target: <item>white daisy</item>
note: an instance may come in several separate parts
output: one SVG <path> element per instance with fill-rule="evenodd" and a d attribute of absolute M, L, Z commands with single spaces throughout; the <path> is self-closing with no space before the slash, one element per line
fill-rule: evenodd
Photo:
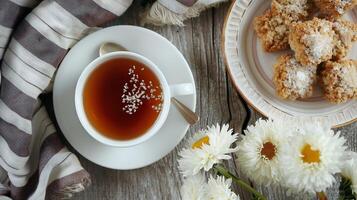
<path fill-rule="evenodd" d="M 183 184 L 180 191 L 182 199 L 183 200 L 204 200 L 206 199 L 205 194 L 207 184 L 205 178 L 202 173 L 198 173 L 197 175 L 188 177 L 184 179 Z"/>
<path fill-rule="evenodd" d="M 232 181 L 231 179 L 227 179 L 227 180 L 222 176 L 217 176 L 217 178 L 216 179 L 211 176 L 209 179 L 206 191 L 207 195 L 207 200 L 238 200 L 240 199 L 238 195 L 237 195 L 230 189 Z"/>
<path fill-rule="evenodd" d="M 331 187 L 335 180 L 333 175 L 341 171 L 341 165 L 346 148 L 344 145 L 346 140 L 338 133 L 334 134 L 330 127 L 320 123 L 309 123 L 305 122 L 299 126 L 298 130 L 288 143 L 284 144 L 281 151 L 284 152 L 281 156 L 281 171 L 284 177 L 284 182 L 287 187 L 294 191 L 302 191 L 312 193 L 325 191 L 327 187 Z"/>
<path fill-rule="evenodd" d="M 281 148 L 283 144 L 287 142 L 287 139 L 294 127 L 288 122 L 284 123 L 280 122 L 275 122 L 271 120 L 265 120 L 259 119 L 254 126 L 249 126 L 245 132 L 245 136 L 243 138 L 238 144 L 239 149 L 237 153 L 237 162 L 242 171 L 250 178 L 257 183 L 260 184 L 268 185 L 272 183 L 277 183 L 280 179 L 280 158 L 282 153 Z"/>
<path fill-rule="evenodd" d="M 345 161 L 342 168 L 341 175 L 345 178 L 351 181 L 352 185 L 351 186 L 352 191 L 355 197 L 357 197 L 357 153 L 353 152 L 349 152 L 349 154 L 350 158 Z"/>
<path fill-rule="evenodd" d="M 192 176 L 198 173 L 202 169 L 209 171 L 213 166 L 213 165 L 221 162 L 221 160 L 227 160 L 231 158 L 230 153 L 234 152 L 238 149 L 229 147 L 237 140 L 237 134 L 232 135 L 233 131 L 229 127 L 228 125 L 223 125 L 222 128 L 218 125 L 215 126 L 209 127 L 205 130 L 199 132 L 197 136 L 193 136 L 189 141 L 187 147 L 182 150 L 179 154 L 180 157 L 178 161 L 179 163 L 179 168 L 183 176 Z"/>
<path fill-rule="evenodd" d="M 200 148 L 205 144 L 209 144 L 209 138 L 207 134 L 207 129 L 203 130 L 201 130 L 197 133 L 196 133 L 191 137 L 188 140 L 187 145 L 186 143 L 187 148 L 190 148 L 191 146 L 191 149 Z"/>

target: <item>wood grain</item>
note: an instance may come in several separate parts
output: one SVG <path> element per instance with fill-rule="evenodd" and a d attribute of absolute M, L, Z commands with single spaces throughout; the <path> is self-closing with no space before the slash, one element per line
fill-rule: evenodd
<path fill-rule="evenodd" d="M 162 27 L 146 26 L 146 27 L 155 31 L 167 38 L 181 51 L 191 67 L 197 86 L 197 111 L 201 117 L 200 122 L 190 128 L 187 134 L 188 137 L 198 130 L 214 123 L 228 123 L 233 127 L 236 132 L 241 132 L 245 128 L 247 124 L 251 124 L 262 116 L 246 105 L 235 89 L 228 76 L 223 60 L 221 49 L 221 36 L 224 17 L 227 12 L 229 5 L 226 3 L 217 8 L 210 9 L 202 13 L 200 17 L 186 21 L 184 27 L 166 26 Z M 148 167 L 130 171 L 119 171 L 103 168 L 92 163 L 79 155 L 78 155 L 85 169 L 87 169 L 91 175 L 93 183 L 90 188 L 83 192 L 76 195 L 73 199 L 84 200 L 109 200 L 113 199 L 128 200 L 139 200 L 143 199 L 154 200 L 158 199 L 171 200 L 181 199 L 179 191 L 182 180 L 178 172 L 177 155 L 178 151 L 186 141 L 187 136 L 178 146 L 174 151 L 158 162 Z M 136 0 L 126 13 L 111 25 L 118 24 L 124 24 L 139 25 L 140 14 L 143 10 L 142 6 Z M 291 197 L 287 196 L 284 189 L 280 188 L 270 188 L 257 186 L 253 185 L 270 199 L 274 200 L 295 199 L 303 199 L 303 196 Z M 357 151 L 357 123 L 339 129 L 348 140 L 348 144 L 351 150 Z M 247 178 L 237 170 L 236 164 L 234 160 L 224 164 L 233 172 L 239 176 Z M 251 199 L 249 194 L 234 185 L 234 190 L 241 195 L 241 199 L 246 200 Z M 336 186 L 328 191 L 329 199 L 337 199 Z M 47 103 L 50 108 L 51 103 Z"/>

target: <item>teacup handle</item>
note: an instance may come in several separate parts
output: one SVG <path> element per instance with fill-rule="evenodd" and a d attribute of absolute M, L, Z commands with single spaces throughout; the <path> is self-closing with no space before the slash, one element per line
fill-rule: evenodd
<path fill-rule="evenodd" d="M 172 97 L 181 96 L 193 94 L 194 92 L 194 88 L 192 83 L 183 83 L 181 84 L 176 84 L 168 86 L 170 87 L 171 98 Z"/>

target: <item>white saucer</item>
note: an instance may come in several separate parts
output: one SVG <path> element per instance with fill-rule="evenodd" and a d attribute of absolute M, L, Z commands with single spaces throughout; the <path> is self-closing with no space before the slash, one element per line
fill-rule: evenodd
<path fill-rule="evenodd" d="M 98 49 L 101 44 L 105 42 L 114 42 L 121 45 L 130 51 L 138 53 L 148 58 L 158 65 L 167 79 L 169 84 L 186 83 L 194 83 L 193 75 L 185 59 L 175 46 L 170 43 L 167 39 L 156 33 L 147 29 L 134 26 L 115 26 L 100 30 L 86 37 L 77 43 L 69 52 L 58 69 L 54 84 L 54 90 L 53 94 L 54 108 L 57 121 L 64 135 L 71 145 L 82 155 L 89 160 L 97 164 L 108 168 L 124 170 L 140 168 L 151 164 L 157 161 L 172 151 L 185 135 L 189 127 L 174 106 L 171 105 L 169 114 L 165 123 L 158 133 L 151 139 L 141 144 L 127 148 L 119 148 L 106 146 L 98 142 L 88 135 L 81 125 L 75 111 L 74 98 L 75 87 L 80 74 L 87 64 L 98 56 Z M 192 95 L 179 97 L 181 101 L 195 111 L 196 93 Z"/>

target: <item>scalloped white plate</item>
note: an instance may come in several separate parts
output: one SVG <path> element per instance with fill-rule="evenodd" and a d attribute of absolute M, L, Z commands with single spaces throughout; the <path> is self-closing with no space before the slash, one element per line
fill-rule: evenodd
<path fill-rule="evenodd" d="M 307 99 L 295 101 L 283 100 L 276 95 L 272 80 L 273 74 L 273 66 L 278 56 L 287 52 L 271 53 L 266 53 L 262 48 L 253 28 L 253 18 L 260 15 L 269 8 L 271 1 L 251 0 L 237 0 L 232 3 L 230 11 L 227 15 L 223 31 L 223 37 L 222 39 L 223 49 L 228 70 L 235 86 L 246 101 L 259 112 L 265 116 L 275 119 L 290 119 L 294 117 L 298 117 L 307 120 L 323 120 L 335 127 L 343 126 L 357 120 L 357 101 L 353 100 L 343 104 L 332 104 L 323 99 L 322 93 L 317 89 L 312 97 Z M 357 23 L 357 8 L 344 16 L 345 18 Z M 350 52 L 349 58 L 357 59 L 357 43 Z"/>

